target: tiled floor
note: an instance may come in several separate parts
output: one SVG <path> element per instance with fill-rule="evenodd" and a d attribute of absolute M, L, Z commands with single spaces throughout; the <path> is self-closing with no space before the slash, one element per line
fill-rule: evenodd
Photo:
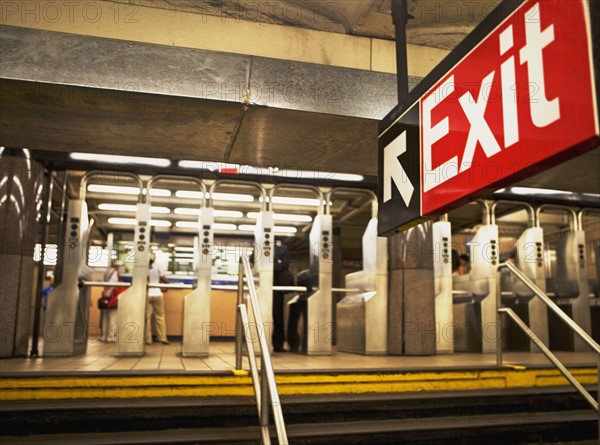
<path fill-rule="evenodd" d="M 211 342 L 209 358 L 180 358 L 181 343 L 173 343 L 169 345 L 155 344 L 148 346 L 145 355 L 139 358 L 123 357 L 115 357 L 115 345 L 96 342 L 89 342 L 87 353 L 78 357 L 25 359 L 0 359 L 0 373 L 34 373 L 39 371 L 57 373 L 80 372 L 90 371 L 95 372 L 130 371 L 134 374 L 138 371 L 180 372 L 184 371 L 195 372 L 228 371 L 235 368 L 234 343 Z M 444 369 L 487 368 L 495 366 L 495 354 L 455 354 L 418 357 L 396 356 L 364 356 L 338 352 L 334 352 L 331 356 L 309 356 L 287 353 L 273 353 L 273 363 L 276 371 L 327 371 L 396 370 L 403 371 L 415 369 Z M 505 364 L 551 366 L 545 356 L 540 353 L 513 352 L 505 354 Z M 598 357 L 593 353 L 580 353 L 558 352 L 559 358 L 569 366 L 598 366 Z M 248 361 L 244 358 L 244 368 L 248 369 Z"/>

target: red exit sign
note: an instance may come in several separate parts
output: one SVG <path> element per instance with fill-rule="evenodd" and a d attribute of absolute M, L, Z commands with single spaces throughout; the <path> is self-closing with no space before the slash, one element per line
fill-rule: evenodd
<path fill-rule="evenodd" d="M 449 67 L 440 74 L 439 66 L 435 73 L 437 77 L 417 93 L 419 97 L 392 123 L 386 118 L 380 128 L 380 202 L 384 218 L 380 233 L 384 233 L 422 217 L 441 213 L 598 146 L 600 142 L 596 84 L 597 67 L 593 55 L 600 43 L 591 37 L 597 33 L 598 22 L 590 17 L 597 15 L 597 6 L 581 0 L 529 0 L 512 3 L 512 10 L 507 14 L 505 1 L 493 13 L 501 15 L 494 24 L 492 16 L 485 25 L 489 30 L 484 36 L 479 28 L 468 38 L 473 42 L 470 48 L 460 47 L 441 64 Z M 418 181 L 410 176 L 411 164 L 419 162 Z M 401 217 L 393 216 L 388 212 L 403 213 Z"/>
<path fill-rule="evenodd" d="M 526 2 L 501 24 L 421 99 L 422 183 L 423 187 L 422 214 L 435 212 L 459 200 L 558 154 L 599 134 L 592 74 L 591 45 L 586 30 L 590 28 L 582 1 L 538 1 Z"/>

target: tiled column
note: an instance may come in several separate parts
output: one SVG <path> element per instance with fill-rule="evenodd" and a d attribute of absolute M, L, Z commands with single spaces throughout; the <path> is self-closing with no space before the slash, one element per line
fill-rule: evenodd
<path fill-rule="evenodd" d="M 433 273 L 432 222 L 427 222 L 389 238 L 389 249 L 390 285 L 388 299 L 388 350 L 390 355 L 426 355 L 435 354 L 435 343 L 436 339 L 434 277 Z"/>
<path fill-rule="evenodd" d="M 29 335 L 32 331 L 31 310 L 34 287 L 34 269 L 33 254 L 38 230 L 39 212 L 38 204 L 41 200 L 43 177 L 43 167 L 37 162 L 27 158 L 22 150 L 4 149 L 0 155 L 0 357 L 26 356 L 27 352 Z"/>

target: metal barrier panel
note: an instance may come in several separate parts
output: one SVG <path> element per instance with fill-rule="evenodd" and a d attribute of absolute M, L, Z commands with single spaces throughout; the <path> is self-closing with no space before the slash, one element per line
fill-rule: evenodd
<path fill-rule="evenodd" d="M 451 222 L 440 221 L 433 223 L 432 228 L 433 251 L 434 257 L 433 266 L 435 297 L 436 350 L 437 354 L 446 353 L 452 353 L 454 350 L 454 336 L 452 282 L 451 234 Z"/>
<path fill-rule="evenodd" d="M 212 227 L 214 223 L 213 208 L 204 208 L 200 210 L 199 223 L 199 236 L 195 241 L 195 265 L 197 281 L 197 287 L 184 298 L 184 317 L 183 336 L 182 355 L 188 357 L 201 357 L 209 355 L 210 331 L 211 286 L 214 233 Z"/>
<path fill-rule="evenodd" d="M 125 261 L 133 262 L 132 285 L 119 296 L 118 315 L 117 356 L 140 356 L 144 354 L 145 348 L 145 319 L 147 295 L 147 284 L 149 264 L 149 245 L 151 232 L 150 225 L 150 203 L 138 203 L 137 208 L 137 224 L 134 234 L 133 250 Z"/>
<path fill-rule="evenodd" d="M 80 277 L 84 278 L 87 271 L 86 259 L 87 255 L 87 236 L 88 224 L 87 207 L 84 201 L 72 199 L 69 203 L 66 228 L 64 264 L 63 269 L 63 282 L 49 294 L 46 315 L 46 324 L 44 332 L 44 356 L 69 356 L 84 353 L 87 347 L 87 329 L 89 313 L 89 290 L 85 288 L 79 289 L 78 282 Z"/>
<path fill-rule="evenodd" d="M 333 239 L 332 226 L 332 215 L 318 214 L 315 218 L 309 237 L 311 254 L 310 262 L 311 266 L 311 276 L 314 272 L 318 272 L 318 290 L 308 300 L 306 325 L 307 329 L 305 337 L 306 341 L 306 346 L 305 350 L 308 355 L 331 355 L 332 338 L 335 327 L 332 323 L 332 267 L 333 263 L 332 254 L 332 243 Z"/>

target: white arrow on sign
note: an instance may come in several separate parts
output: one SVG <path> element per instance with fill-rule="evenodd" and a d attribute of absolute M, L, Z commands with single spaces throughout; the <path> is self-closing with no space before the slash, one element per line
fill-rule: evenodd
<path fill-rule="evenodd" d="M 408 207 L 415 190 L 414 186 L 410 181 L 404 169 L 397 158 L 407 151 L 406 131 L 404 131 L 384 149 L 384 190 L 383 197 L 384 203 L 392 200 L 392 183 L 395 184 L 407 207 Z"/>

